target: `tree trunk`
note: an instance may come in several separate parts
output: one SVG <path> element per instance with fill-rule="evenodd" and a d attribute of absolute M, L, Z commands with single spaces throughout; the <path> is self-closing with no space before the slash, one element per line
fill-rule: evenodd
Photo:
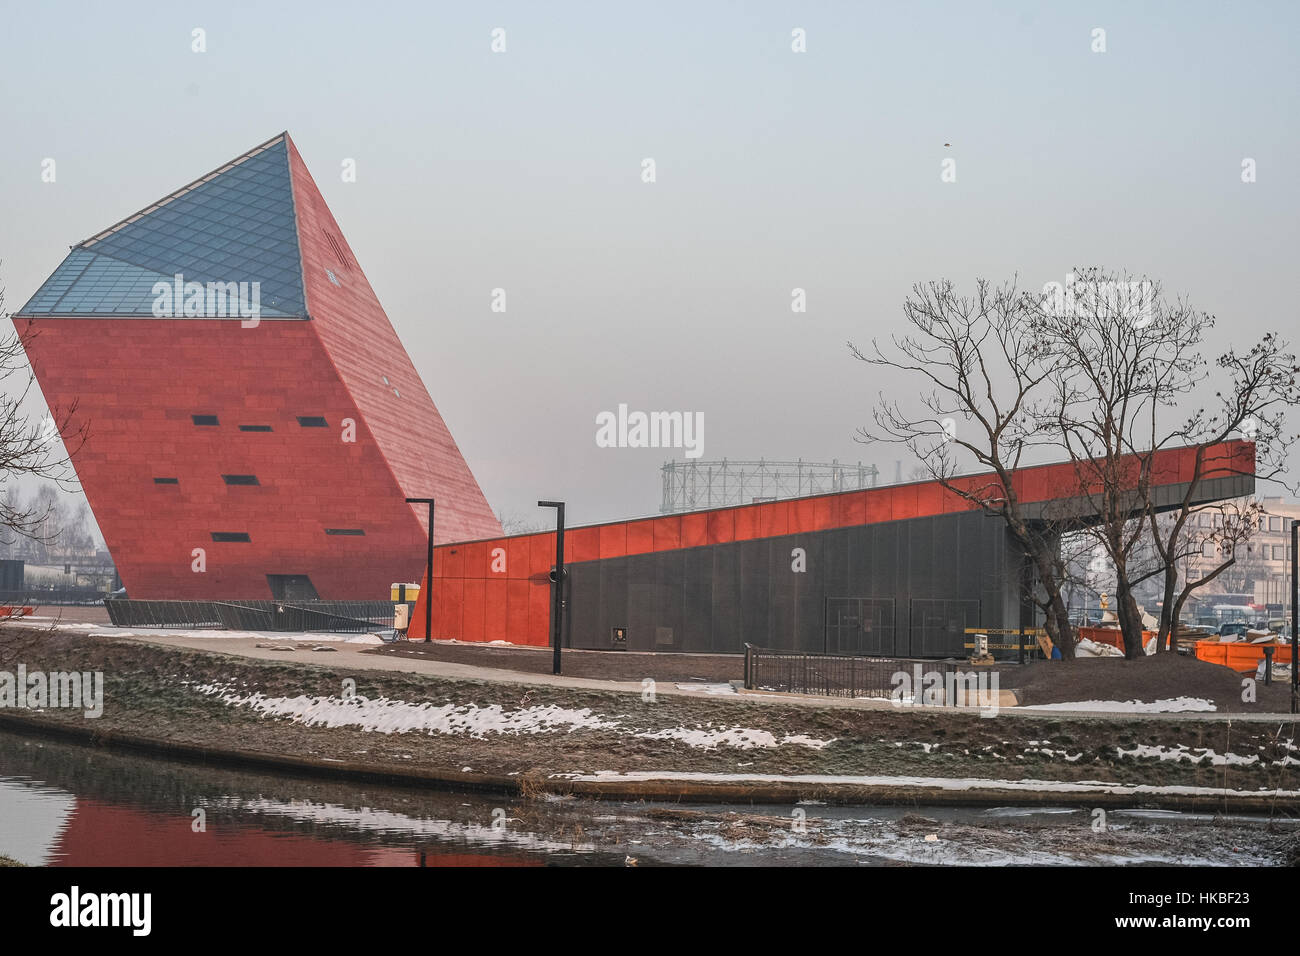
<path fill-rule="evenodd" d="M 1116 612 L 1122 633 L 1125 647 L 1125 657 L 1130 660 L 1142 657 L 1144 653 L 1141 617 L 1134 598 L 1124 575 L 1120 575 L 1118 579 Z"/>
<path fill-rule="evenodd" d="M 1175 648 L 1175 634 L 1180 616 L 1181 604 L 1175 605 L 1175 596 L 1177 580 L 1177 568 L 1172 562 L 1165 568 L 1161 613 L 1157 636 L 1156 652 L 1161 653 Z"/>
<path fill-rule="evenodd" d="M 1055 569 L 1048 555 L 1039 547 L 1034 555 L 1034 560 L 1040 583 L 1048 597 L 1045 618 L 1045 628 L 1055 647 L 1059 649 L 1063 660 L 1073 660 L 1075 656 L 1074 649 L 1075 641 L 1069 618 L 1067 606 L 1061 595 L 1060 583 L 1057 578 Z"/>

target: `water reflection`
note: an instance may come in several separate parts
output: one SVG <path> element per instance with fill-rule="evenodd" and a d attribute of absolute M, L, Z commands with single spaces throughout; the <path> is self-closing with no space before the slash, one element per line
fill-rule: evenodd
<path fill-rule="evenodd" d="M 244 866 L 535 866 L 590 855 L 593 862 L 612 862 L 582 841 L 551 840 L 516 827 L 507 798 L 429 793 L 197 767 L 0 732 L 0 853 L 32 865 L 75 866 L 158 866 L 181 865 Z"/>
<path fill-rule="evenodd" d="M 839 807 L 810 802 L 797 806 L 729 806 L 673 804 L 444 792 L 193 765 L 0 732 L 0 853 L 33 865 L 116 866 L 206 865 L 247 866 L 835 865 L 1168 864 L 1278 865 L 1287 858 L 1296 822 L 1243 817 L 1113 809 L 1099 831 L 1094 810 L 1062 807 Z"/>

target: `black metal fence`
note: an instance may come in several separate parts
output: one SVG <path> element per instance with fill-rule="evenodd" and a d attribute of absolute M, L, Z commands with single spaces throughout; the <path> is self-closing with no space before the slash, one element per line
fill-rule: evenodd
<path fill-rule="evenodd" d="M 271 631 L 312 631 L 338 633 L 361 633 L 392 628 L 395 604 L 389 601 L 304 601 L 282 602 L 267 600 L 191 601 L 163 601 L 107 599 L 103 603 L 114 626 Z"/>
<path fill-rule="evenodd" d="M 107 591 L 99 588 L 25 588 L 16 590 L 0 590 L 0 605 L 32 605 L 89 606 L 98 604 L 105 599 Z"/>
<path fill-rule="evenodd" d="M 821 696 L 859 698 L 889 698 L 898 685 L 894 675 L 904 671 L 911 679 L 918 665 L 925 673 L 949 674 L 970 666 L 959 661 L 926 659 L 882 658 L 846 655 L 811 654 L 757 647 L 745 644 L 744 685 L 746 689 L 797 693 Z"/>

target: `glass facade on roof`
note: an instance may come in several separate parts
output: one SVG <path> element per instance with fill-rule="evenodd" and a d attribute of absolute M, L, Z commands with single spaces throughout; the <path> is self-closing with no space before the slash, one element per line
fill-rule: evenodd
<path fill-rule="evenodd" d="M 172 283 L 177 273 L 188 283 L 259 283 L 260 312 L 263 317 L 307 317 L 286 142 L 282 137 L 276 144 L 216 174 L 213 178 L 159 204 L 103 236 L 78 245 L 17 315 L 151 315 L 155 299 L 152 288 L 159 281 Z M 182 317 L 181 303 L 176 304 L 175 313 Z"/>

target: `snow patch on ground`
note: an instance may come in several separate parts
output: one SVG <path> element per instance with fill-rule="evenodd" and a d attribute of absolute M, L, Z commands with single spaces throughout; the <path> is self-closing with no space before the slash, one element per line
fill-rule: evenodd
<path fill-rule="evenodd" d="M 1207 757 L 1213 766 L 1245 766 L 1257 764 L 1263 759 L 1258 754 L 1242 755 L 1231 753 L 1219 754 L 1210 748 L 1192 748 L 1182 744 L 1171 747 L 1139 744 L 1131 748 L 1116 748 L 1121 757 L 1153 758 L 1165 761 L 1199 763 Z M 1273 766 L 1283 766 L 1300 764 L 1300 760 L 1286 755 L 1283 759 L 1269 762 Z"/>
<path fill-rule="evenodd" d="M 724 746 L 744 750 L 792 745 L 821 750 L 835 739 L 818 739 L 802 734 L 778 736 L 768 731 L 739 727 L 698 726 L 643 730 L 625 726 L 622 721 L 599 716 L 588 708 L 576 709 L 553 706 L 534 706 L 507 711 L 498 705 L 412 703 L 384 698 L 307 696 L 269 697 L 261 693 L 245 693 L 228 685 L 202 684 L 195 689 L 234 707 L 246 707 L 266 717 L 284 718 L 308 726 L 333 728 L 354 727 L 368 732 L 450 734 L 481 738 L 489 734 L 533 734 L 567 732 L 584 729 L 610 731 L 635 738 L 680 741 L 694 748 L 713 750 Z"/>
<path fill-rule="evenodd" d="M 1148 713 L 1211 712 L 1217 711 L 1217 705 L 1207 699 L 1179 697 L 1171 699 L 1160 699 L 1153 702 L 1131 701 L 1094 700 L 1020 706 L 1017 710 L 1082 711 Z"/>
<path fill-rule="evenodd" d="M 676 683 L 675 688 L 681 691 L 694 692 L 712 695 L 732 695 L 737 693 L 736 689 L 731 683 Z"/>
<path fill-rule="evenodd" d="M 1069 782 L 1033 779 L 1011 780 L 984 778 L 961 778 L 893 776 L 785 775 L 763 774 L 718 774 L 697 772 L 641 771 L 624 772 L 602 771 L 592 774 L 570 773 L 552 774 L 554 778 L 588 782 L 633 781 L 671 781 L 749 783 L 798 783 L 814 785 L 836 785 L 914 787 L 927 787 L 955 791 L 990 789 L 1052 793 L 1104 793 L 1122 795 L 1158 794 L 1195 796 L 1252 795 L 1266 793 L 1281 797 L 1300 797 L 1300 790 L 1271 790 L 1264 788 L 1254 791 L 1230 790 L 1222 788 L 1174 785 L 1132 785 L 1103 781 L 1077 781 Z"/>
<path fill-rule="evenodd" d="M 296 697 L 268 697 L 260 693 L 242 694 L 214 685 L 202 685 L 197 689 L 206 694 L 214 695 L 230 706 L 247 707 L 265 716 L 287 718 L 307 726 L 359 728 L 364 731 L 387 733 L 417 732 L 467 735 L 476 738 L 491 734 L 531 734 L 582 729 L 614 729 L 617 724 L 596 716 L 588 709 L 571 709 L 552 706 L 535 706 L 507 712 L 500 706 L 414 704 L 385 698 L 371 699 L 359 696 L 346 699 L 300 695 Z"/>

